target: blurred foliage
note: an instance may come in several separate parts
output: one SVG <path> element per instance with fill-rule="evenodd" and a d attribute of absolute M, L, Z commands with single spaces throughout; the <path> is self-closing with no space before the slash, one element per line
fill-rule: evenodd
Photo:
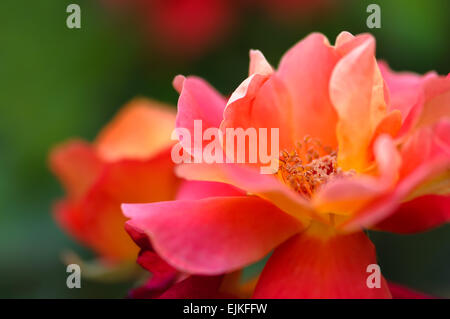
<path fill-rule="evenodd" d="M 189 61 L 168 59 L 160 55 L 142 40 L 144 35 L 133 25 L 133 19 L 117 19 L 96 0 L 42 0 L 36 1 L 14 0 L 1 0 L 0 5 L 0 93 L 0 297 L 76 298 L 105 297 L 119 298 L 125 296 L 130 284 L 105 284 L 84 280 L 81 289 L 67 289 L 65 267 L 60 256 L 64 251 L 73 250 L 88 260 L 92 256 L 65 235 L 54 223 L 51 216 L 51 202 L 63 194 L 60 187 L 48 171 L 46 160 L 48 150 L 57 143 L 76 136 L 91 140 L 99 130 L 125 102 L 139 94 L 176 105 L 177 95 L 170 83 L 176 74 L 195 74 L 205 78 L 223 93 L 228 95 L 245 78 L 248 66 L 248 49 L 261 49 L 274 66 L 286 50 L 312 31 L 324 32 L 332 43 L 339 31 L 346 30 L 354 33 L 371 32 L 376 36 L 378 57 L 385 59 L 396 70 L 409 70 L 422 73 L 433 69 L 444 75 L 450 71 L 450 4 L 449 0 L 340 1 L 330 11 L 304 15 L 295 22 L 278 23 L 260 11 L 247 9 L 230 34 L 203 56 Z M 438 295 L 450 297 L 450 227 L 446 226 L 431 232 L 409 236 L 402 236 L 380 233 L 371 233 L 371 237 L 376 245 L 382 269 L 387 278 Z M 82 11 L 82 29 L 70 30 L 65 26 L 67 5 L 72 2 L 80 4 Z M 382 29 L 369 30 L 366 26 L 366 8 L 369 3 L 381 4 Z"/>

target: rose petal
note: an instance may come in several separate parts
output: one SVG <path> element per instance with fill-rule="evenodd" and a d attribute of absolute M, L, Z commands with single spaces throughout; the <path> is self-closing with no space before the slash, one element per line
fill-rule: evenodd
<path fill-rule="evenodd" d="M 257 50 L 250 50 L 250 59 L 249 72 L 249 76 L 250 76 L 254 74 L 269 75 L 273 73 L 273 69 L 272 67 L 267 61 L 261 51 Z"/>
<path fill-rule="evenodd" d="M 276 249 L 265 266 L 252 298 L 392 298 L 383 276 L 380 280 L 380 288 L 368 288 L 367 280 L 371 273 L 366 271 L 369 264 L 377 264 L 374 246 L 363 232 L 344 235 L 334 233 L 332 229 L 325 226 L 316 224 L 310 227 L 306 232 L 296 235 Z"/>
<path fill-rule="evenodd" d="M 420 99 L 423 92 L 423 85 L 424 77 L 414 73 L 408 72 L 395 72 L 390 69 L 386 62 L 379 60 L 378 65 L 383 77 L 386 82 L 389 89 L 390 97 L 390 101 L 389 110 L 398 110 L 401 112 L 403 119 L 406 119 L 410 113 L 412 108 Z"/>
<path fill-rule="evenodd" d="M 353 169 L 357 171 L 364 171 L 369 165 L 368 159 L 370 142 L 377 125 L 385 115 L 386 108 L 384 94 L 384 83 L 376 64 L 374 55 L 375 47 L 375 40 L 371 37 L 365 37 L 363 42 L 354 48 L 337 63 L 330 80 L 330 97 L 338 116 L 337 134 L 339 146 L 338 159 L 339 165 L 345 170 Z"/>
<path fill-rule="evenodd" d="M 402 201 L 409 197 L 414 198 L 413 191 L 419 189 L 420 186 L 431 182 L 438 177 L 448 171 L 449 166 L 449 162 L 448 158 L 438 156 L 430 159 L 418 167 L 410 174 L 402 179 L 392 192 L 389 192 L 370 203 L 355 214 L 347 221 L 339 226 L 346 231 L 354 231 L 364 227 L 368 227 L 380 222 L 392 214 L 400 205 Z M 448 187 L 448 177 L 444 177 L 444 187 Z M 427 190 L 421 190 L 416 196 L 426 194 Z M 432 187 L 428 186 L 427 187 L 432 189 Z"/>
<path fill-rule="evenodd" d="M 215 128 L 219 129 L 223 117 L 223 113 L 226 103 L 225 99 L 214 89 L 210 85 L 200 78 L 194 77 L 181 78 L 177 77 L 174 81 L 174 87 L 181 89 L 178 104 L 178 110 L 176 118 L 176 127 L 178 130 L 187 129 L 190 134 L 190 140 L 182 137 L 180 131 L 178 131 L 178 137 L 184 150 L 195 157 L 201 157 L 203 147 L 206 142 L 202 138 L 206 129 L 211 128 Z M 202 129 L 199 133 L 194 131 L 194 120 L 201 121 Z M 196 145 L 195 140 L 196 135 L 202 141 L 202 145 Z"/>
<path fill-rule="evenodd" d="M 170 107 L 151 100 L 137 99 L 131 102 L 124 108 L 119 113 L 101 132 L 98 136 L 95 143 L 99 154 L 102 158 L 108 161 L 117 161 L 123 159 L 144 159 L 152 157 L 174 143 L 171 139 L 171 134 L 174 128 L 175 118 L 175 111 Z"/>
<path fill-rule="evenodd" d="M 126 220 L 121 211 L 120 205 L 124 202 L 146 203 L 156 201 L 169 200 L 174 198 L 178 179 L 173 173 L 173 164 L 170 157 L 170 149 L 147 161 L 125 160 L 105 165 L 103 172 L 87 193 L 78 204 L 78 213 L 58 217 L 68 219 L 76 219 L 77 229 L 80 235 L 88 245 L 103 257 L 112 261 L 127 259 L 135 259 L 137 252 L 137 248 L 125 231 L 124 227 Z"/>
<path fill-rule="evenodd" d="M 429 126 L 434 124 L 439 121 L 443 118 L 450 118 L 450 79 L 445 78 L 441 77 L 435 77 L 427 79 L 425 83 L 425 87 L 426 101 L 422 111 L 418 119 L 417 127 Z"/>
<path fill-rule="evenodd" d="M 195 181 L 183 181 L 179 187 L 176 197 L 176 200 L 193 200 L 202 199 L 210 197 L 224 196 L 242 196 L 246 193 L 228 184 L 215 182 Z"/>
<path fill-rule="evenodd" d="M 338 56 L 334 50 L 329 44 L 325 36 L 317 33 L 313 33 L 302 40 L 292 48 L 283 56 L 278 69 L 277 74 L 288 89 L 291 100 L 290 120 L 292 121 L 293 137 L 293 141 L 302 141 L 306 135 L 319 139 L 323 144 L 334 148 L 337 144 L 335 130 L 337 120 L 336 112 L 331 103 L 328 93 L 330 76 L 338 60 Z"/>
<path fill-rule="evenodd" d="M 175 268 L 193 274 L 214 275 L 232 271 L 247 265 L 264 257 L 272 249 L 299 230 L 301 226 L 296 220 L 280 211 L 270 203 L 254 197 L 216 197 L 200 200 L 163 202 L 148 204 L 124 204 L 122 207 L 125 215 L 131 219 L 128 223 L 140 229 L 148 235 L 156 252 Z"/>
<path fill-rule="evenodd" d="M 308 201 L 272 175 L 261 174 L 257 169 L 233 164 L 184 164 L 176 167 L 176 174 L 181 177 L 191 180 L 212 181 L 226 183 L 232 185 L 249 193 L 257 195 L 269 201 L 285 212 L 304 222 L 312 218 L 322 220 L 321 216 L 317 215 Z"/>
<path fill-rule="evenodd" d="M 292 118 L 291 101 L 286 87 L 275 73 L 269 77 L 259 74 L 253 74 L 248 78 L 234 91 L 229 100 L 226 108 L 224 112 L 224 119 L 221 125 L 221 132 L 226 133 L 227 129 L 235 129 L 239 128 L 248 129 L 267 129 L 267 150 L 271 150 L 271 129 L 278 129 L 279 133 L 279 148 L 282 149 L 286 148 L 291 149 L 294 145 L 292 130 L 293 125 Z M 246 143 L 245 155 L 248 154 L 249 143 Z"/>
<path fill-rule="evenodd" d="M 444 223 L 450 222 L 450 196 L 440 195 L 425 195 L 404 203 L 391 215 L 375 226 L 375 229 L 380 230 L 404 234 L 422 232 L 438 226 Z"/>
<path fill-rule="evenodd" d="M 50 167 L 54 174 L 60 179 L 66 190 L 70 199 L 79 199 L 89 188 L 94 182 L 99 175 L 102 169 L 102 162 L 92 147 L 85 142 L 74 140 L 58 146 L 52 149 L 49 157 Z"/>
<path fill-rule="evenodd" d="M 355 212 L 362 208 L 374 199 L 390 190 L 398 179 L 399 172 L 401 161 L 399 154 L 394 143 L 390 137 L 386 135 L 381 135 L 374 144 L 374 153 L 377 165 L 378 176 L 358 175 L 354 177 L 347 177 L 337 178 L 327 183 L 317 192 L 313 198 L 313 204 L 316 209 L 325 213 L 330 212 L 347 215 Z"/>

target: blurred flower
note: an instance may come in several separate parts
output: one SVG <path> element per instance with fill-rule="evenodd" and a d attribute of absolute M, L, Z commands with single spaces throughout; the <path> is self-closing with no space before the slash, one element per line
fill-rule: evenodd
<path fill-rule="evenodd" d="M 124 202 L 134 203 L 173 200 L 177 189 L 178 179 L 173 173 L 173 163 L 170 156 L 170 149 L 174 142 L 170 138 L 174 126 L 175 114 L 172 109 L 154 101 L 138 99 L 130 103 L 105 127 L 92 145 L 80 140 L 72 140 L 54 148 L 50 155 L 50 166 L 55 175 L 59 178 L 66 191 L 66 197 L 54 205 L 54 215 L 58 223 L 75 238 L 95 251 L 103 261 L 114 262 L 136 259 L 137 248 L 124 230 L 125 219 L 121 213 L 120 204 Z"/>
<path fill-rule="evenodd" d="M 204 51 L 220 39 L 231 25 L 233 16 L 230 1 L 224 0 L 155 0 L 151 1 L 143 1 L 146 5 L 145 9 L 147 13 L 147 23 L 153 36 L 168 52 L 177 51 L 182 51 L 177 55 L 198 55 Z"/>
<path fill-rule="evenodd" d="M 173 83 L 180 92 L 176 127 L 193 129 L 193 120 L 202 120 L 204 130 L 210 127 L 231 128 L 279 128 L 281 152 L 279 170 L 274 175 L 263 175 L 255 165 L 217 164 L 196 163 L 177 166 L 178 175 L 189 180 L 211 181 L 227 183 L 245 191 L 247 195 L 129 205 L 124 205 L 123 210 L 133 228 L 146 235 L 155 251 L 169 264 L 180 272 L 196 275 L 217 276 L 235 271 L 259 260 L 274 250 L 259 278 L 253 296 L 257 298 L 391 298 L 391 292 L 383 277 L 377 290 L 367 286 L 367 265 L 376 264 L 375 249 L 363 229 L 378 229 L 403 233 L 427 230 L 449 220 L 450 116 L 450 80 L 431 72 L 424 76 L 394 73 L 375 59 L 375 39 L 367 33 L 355 37 L 343 31 L 333 47 L 322 34 L 312 34 L 287 51 L 275 72 L 259 51 L 251 51 L 249 76 L 227 100 L 201 79 L 177 77 Z"/>
<path fill-rule="evenodd" d="M 307 17 L 313 14 L 323 13 L 325 11 L 329 11 L 330 6 L 334 5 L 335 0 L 317 0 L 313 1 L 307 0 L 246 0 L 251 2 L 255 5 L 259 5 L 264 8 L 268 15 L 269 15 L 281 22 L 293 22 L 294 20 Z"/>
<path fill-rule="evenodd" d="M 183 58 L 189 58 L 201 55 L 215 45 L 219 43 L 237 21 L 245 9 L 250 12 L 261 9 L 268 15 L 275 18 L 279 22 L 292 22 L 299 18 L 316 13 L 328 12 L 334 0 L 317 0 L 313 1 L 303 0 L 196 0 L 102 0 L 108 5 L 117 9 L 122 14 L 126 8 L 127 13 L 138 18 L 138 22 L 154 44 L 155 48 L 172 57 Z"/>
<path fill-rule="evenodd" d="M 122 10 L 122 6 L 131 7 L 131 13 L 137 16 L 141 25 L 146 32 L 155 43 L 155 47 L 164 53 L 179 57 L 190 57 L 199 55 L 205 51 L 221 38 L 228 30 L 233 22 L 234 16 L 234 4 L 228 0 L 133 0 L 129 1 L 111 0 L 103 0 L 108 3 L 117 6 Z"/>

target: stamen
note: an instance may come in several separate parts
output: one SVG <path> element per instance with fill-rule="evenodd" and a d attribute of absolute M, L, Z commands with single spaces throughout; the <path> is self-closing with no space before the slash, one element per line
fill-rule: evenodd
<path fill-rule="evenodd" d="M 316 190 L 322 185 L 331 179 L 344 174 L 352 174 L 350 173 L 344 173 L 337 165 L 337 153 L 329 147 L 322 145 L 319 141 L 306 135 L 302 143 L 297 143 L 296 148 L 290 152 L 283 150 L 280 155 L 280 165 L 277 173 L 278 177 L 293 189 L 309 199 Z"/>

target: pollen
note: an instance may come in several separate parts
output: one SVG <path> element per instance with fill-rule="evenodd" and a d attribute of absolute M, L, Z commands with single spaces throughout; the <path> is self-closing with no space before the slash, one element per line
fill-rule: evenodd
<path fill-rule="evenodd" d="M 328 146 L 323 146 L 319 140 L 306 136 L 303 141 L 296 144 L 295 148 L 291 151 L 284 150 L 280 152 L 279 164 L 279 168 L 276 174 L 283 182 L 299 193 L 308 198 L 310 198 L 320 187 L 331 179 L 346 174 L 351 174 L 351 172 L 344 173 L 337 165 L 337 152 Z"/>

